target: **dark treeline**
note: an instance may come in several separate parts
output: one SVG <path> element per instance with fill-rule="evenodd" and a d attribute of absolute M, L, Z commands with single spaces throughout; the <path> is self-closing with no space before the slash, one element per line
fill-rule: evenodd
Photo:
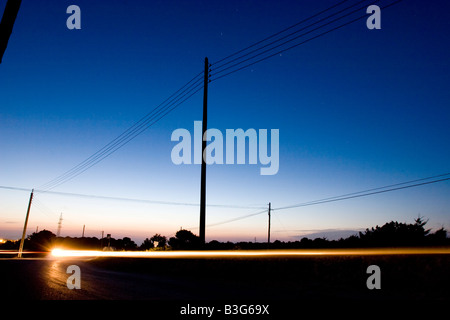
<path fill-rule="evenodd" d="M 57 247 L 66 249 L 89 250 L 136 250 L 140 249 L 132 239 L 128 237 L 125 237 L 121 239 L 107 238 L 100 239 L 95 237 L 58 237 L 50 231 L 46 230 L 43 230 L 32 234 L 25 239 L 24 249 L 30 251 L 49 251 Z M 14 241 L 8 240 L 0 248 L 7 250 L 17 250 L 20 244 L 20 240 Z"/>
<path fill-rule="evenodd" d="M 146 238 L 139 247 L 129 236 L 121 239 L 107 238 L 99 239 L 95 237 L 58 237 L 46 229 L 26 237 L 24 248 L 28 251 L 48 251 L 56 247 L 68 249 L 101 250 L 189 250 L 202 249 L 210 250 L 253 249 L 290 249 L 313 248 L 349 248 L 382 247 L 423 246 L 441 246 L 450 245 L 450 240 L 447 236 L 447 231 L 443 228 L 431 233 L 429 229 L 425 229 L 426 221 L 419 217 L 413 224 L 400 223 L 392 221 L 380 227 L 371 228 L 350 237 L 337 240 L 328 240 L 324 238 L 311 239 L 304 237 L 300 241 L 284 242 L 277 240 L 271 243 L 243 242 L 220 242 L 214 239 L 202 246 L 198 237 L 189 230 L 179 230 L 176 235 L 168 240 L 164 235 L 156 234 L 150 238 Z M 8 241 L 0 245 L 0 249 L 7 250 L 17 250 L 21 241 Z"/>
<path fill-rule="evenodd" d="M 420 217 L 415 220 L 415 223 L 411 224 L 401 223 L 392 221 L 381 226 L 377 226 L 346 238 L 342 238 L 338 240 L 328 240 L 325 238 L 320 238 L 310 239 L 304 236 L 300 241 L 284 242 L 277 240 L 269 245 L 266 243 L 244 242 L 233 243 L 231 242 L 222 243 L 214 240 L 206 244 L 206 249 L 216 250 L 239 249 L 281 249 L 336 248 L 354 248 L 377 247 L 404 247 L 408 246 L 412 247 L 423 246 L 446 246 L 450 245 L 450 238 L 447 238 L 447 231 L 442 227 L 431 234 L 430 229 L 425 229 L 426 222 Z"/>

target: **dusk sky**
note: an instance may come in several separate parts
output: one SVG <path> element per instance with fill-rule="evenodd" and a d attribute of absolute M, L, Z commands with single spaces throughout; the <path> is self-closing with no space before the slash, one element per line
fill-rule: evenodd
<path fill-rule="evenodd" d="M 381 29 L 368 30 L 365 18 L 210 83 L 208 95 L 208 127 L 218 129 L 225 135 L 226 129 L 279 129 L 279 171 L 274 175 L 260 175 L 261 164 L 216 164 L 207 166 L 207 204 L 249 207 L 243 208 L 207 207 L 206 226 L 259 212 L 271 205 L 274 209 L 450 172 L 450 58 L 449 1 L 403 1 L 381 10 Z M 205 56 L 212 64 L 211 80 L 223 74 L 214 73 L 215 62 L 340 2 L 336 0 L 306 1 L 217 0 L 213 1 L 117 1 L 39 1 L 23 0 L 0 69 L 0 186 L 38 189 L 83 161 L 126 130 L 203 70 Z M 67 196 L 35 192 L 27 233 L 47 229 L 56 233 L 59 216 L 63 214 L 61 236 L 80 236 L 85 224 L 85 235 L 99 237 L 103 231 L 118 239 L 127 236 L 138 242 L 157 233 L 170 237 L 182 227 L 198 233 L 200 189 L 200 164 L 173 164 L 171 150 L 177 143 L 171 140 L 171 133 L 180 127 L 194 133 L 194 121 L 201 121 L 203 96 L 201 90 L 123 147 L 96 165 L 50 191 L 179 203 L 175 205 Z M 393 221 L 412 223 L 419 215 L 429 219 L 428 228 L 450 228 L 450 182 L 443 182 L 332 203 L 272 211 L 272 240 L 295 241 L 308 234 L 332 231 L 359 230 Z M 21 237 L 30 192 L 0 188 L 0 238 L 16 239 Z M 206 228 L 206 240 L 263 241 L 267 240 L 267 212 L 247 218 Z M 81 29 L 68 30 L 66 8 L 73 3 L 81 8 Z M 381 8 L 395 0 L 375 1 Z M 342 22 L 365 14 L 364 8 Z M 359 2 L 351 0 L 338 7 L 344 8 Z M 373 1 L 364 1 L 357 7 L 367 8 Z M 6 1 L 1 0 L 0 8 L 2 14 Z"/>

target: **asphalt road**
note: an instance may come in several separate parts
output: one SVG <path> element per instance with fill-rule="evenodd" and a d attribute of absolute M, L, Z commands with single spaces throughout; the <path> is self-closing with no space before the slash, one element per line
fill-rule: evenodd
<path fill-rule="evenodd" d="M 203 301 L 223 300 L 231 301 L 303 300 L 338 299 L 361 300 L 436 300 L 450 301 L 450 276 L 448 272 L 450 264 L 450 254 L 437 254 L 433 255 L 406 255 L 386 256 L 380 255 L 350 256 L 344 255 L 259 258 L 261 257 L 219 258 L 178 258 L 164 259 L 110 257 L 98 258 L 46 258 L 0 259 L 0 299 L 5 300 L 118 300 Z M 381 268 L 381 290 L 368 290 L 366 283 L 368 277 L 367 266 L 376 264 Z M 77 265 L 80 269 L 81 289 L 68 289 L 66 280 L 72 275 L 66 272 L 69 265 Z"/>
<path fill-rule="evenodd" d="M 0 261 L 1 279 L 1 293 L 3 299 L 15 299 L 19 298 L 34 300 L 80 300 L 102 299 L 125 300 L 157 300 L 172 299 L 176 300 L 197 299 L 209 299 L 212 291 L 215 298 L 224 298 L 224 284 L 220 284 L 219 289 L 217 283 L 207 282 L 173 275 L 173 276 L 150 273 L 139 273 L 115 271 L 99 267 L 85 260 L 57 259 L 13 259 Z M 69 265 L 77 265 L 80 269 L 81 289 L 69 289 L 66 282 L 73 273 L 66 273 Z M 250 291 L 246 293 L 251 296 L 252 294 L 256 295 L 259 293 Z"/>

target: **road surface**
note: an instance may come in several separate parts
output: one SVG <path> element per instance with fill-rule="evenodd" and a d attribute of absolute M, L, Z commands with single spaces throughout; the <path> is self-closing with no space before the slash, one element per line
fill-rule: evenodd
<path fill-rule="evenodd" d="M 450 301 L 450 275 L 448 271 L 450 264 L 450 254 L 397 254 L 393 255 L 373 254 L 351 254 L 345 252 L 335 254 L 313 254 L 294 256 L 282 256 L 190 257 L 177 257 L 156 259 L 129 257 L 55 257 L 12 259 L 0 259 L 0 299 L 5 300 L 119 300 L 204 301 L 212 300 L 243 301 L 291 300 L 295 301 L 327 299 L 374 300 L 399 300 L 403 299 L 426 300 L 443 300 Z M 381 290 L 368 290 L 366 282 L 368 277 L 367 268 L 371 265 L 378 265 L 381 271 Z M 66 272 L 69 265 L 77 265 L 80 269 L 81 289 L 68 289 L 67 280 L 71 274 Z"/>

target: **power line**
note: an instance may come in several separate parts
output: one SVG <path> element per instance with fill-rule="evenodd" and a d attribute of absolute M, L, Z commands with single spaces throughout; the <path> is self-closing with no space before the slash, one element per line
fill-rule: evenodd
<path fill-rule="evenodd" d="M 241 216 L 227 220 L 215 223 L 209 224 L 206 226 L 209 227 L 216 226 L 224 224 L 241 220 L 254 216 L 259 215 L 263 213 L 267 213 L 267 209 L 262 210 L 264 211 L 259 211 L 255 213 L 248 214 L 243 216 Z M 188 230 L 192 230 L 200 228 L 197 226 L 195 227 L 188 228 Z"/>
<path fill-rule="evenodd" d="M 68 171 L 41 186 L 42 189 L 50 190 L 76 177 L 106 158 L 142 133 L 196 93 L 202 89 L 201 79 L 202 71 L 157 107 L 116 138 L 92 155 Z M 298 35 L 292 39 L 286 41 L 271 48 L 258 53 L 249 58 L 243 60 L 225 68 L 222 67 L 228 64 L 270 46 L 307 28 L 345 11 L 365 1 L 364 0 L 356 3 L 309 25 L 261 47 L 223 64 L 218 66 L 215 70 L 222 68 L 224 69 L 215 72 L 218 74 L 231 69 L 293 41 L 303 36 L 341 19 L 361 9 L 355 10 L 305 33 Z M 216 77 L 209 81 L 214 81 L 286 51 L 354 22 L 366 16 L 364 15 L 346 23 L 289 47 L 242 66 L 227 73 Z M 347 2 L 347 0 L 338 3 L 297 23 L 274 34 L 258 42 L 219 60 L 216 64 L 224 61 L 283 33 L 297 26 Z M 388 7 L 400 1 L 399 0 L 384 7 Z"/>
<path fill-rule="evenodd" d="M 271 211 L 276 211 L 309 206 L 321 204 L 346 200 L 355 198 L 362 197 L 384 193 L 415 187 L 446 181 L 450 180 L 450 177 L 425 182 L 417 183 L 411 185 L 411 183 L 421 181 L 429 180 L 433 178 L 442 177 L 450 175 L 450 173 L 442 174 L 430 177 L 413 180 L 406 182 L 399 183 L 387 186 L 375 188 L 364 191 L 356 192 L 339 196 L 331 197 L 323 199 L 282 207 L 276 208 L 272 208 Z M 267 210 L 263 210 L 258 212 L 246 215 L 241 216 L 231 219 L 208 225 L 208 227 L 220 225 L 236 221 L 241 220 L 254 216 L 262 214 L 267 212 Z M 397 186 L 408 184 L 410 185 L 399 187 Z"/>
<path fill-rule="evenodd" d="M 32 206 L 39 209 L 40 211 L 49 217 L 53 218 L 50 214 L 58 216 L 57 215 L 57 214 L 50 209 L 44 204 L 40 201 L 34 197 Z"/>
<path fill-rule="evenodd" d="M 339 200 L 342 198 L 357 196 L 369 193 L 371 194 L 372 192 L 386 189 L 414 183 L 427 180 L 438 178 L 450 175 L 450 173 L 441 174 L 424 178 L 409 181 L 400 183 L 393 184 L 381 187 L 374 188 L 357 192 L 350 193 L 342 195 L 306 202 L 299 204 L 273 209 L 271 210 L 280 210 L 298 207 L 317 204 L 329 202 L 333 200 Z"/>
<path fill-rule="evenodd" d="M 214 70 L 220 69 L 229 64 L 253 53 L 257 52 L 278 42 L 296 34 L 315 25 L 339 14 L 363 2 L 365 2 L 368 0 L 362 0 L 339 11 L 318 20 L 310 24 L 273 41 L 260 47 L 231 60 L 218 66 L 213 69 Z M 294 25 L 272 35 L 244 49 L 237 51 L 240 52 L 244 52 L 250 48 L 262 43 L 271 38 L 281 34 L 292 28 L 312 19 L 314 17 L 316 17 L 323 13 L 332 9 L 345 2 L 341 2 L 341 3 L 328 8 L 310 17 L 299 22 Z M 281 44 L 271 48 L 268 51 L 272 50 L 287 43 L 291 42 L 311 32 L 323 27 L 327 25 L 325 24 L 319 27 L 308 32 L 307 33 L 303 33 L 296 37 Z M 347 14 L 348 15 L 360 10 L 366 6 L 364 6 L 353 11 Z M 250 58 L 251 59 L 256 57 L 265 53 L 267 51 L 264 51 Z M 226 60 L 233 56 L 237 54 L 237 53 L 231 55 L 226 58 L 219 60 L 220 61 Z M 234 66 L 229 67 L 215 73 L 219 73 L 233 67 Z M 338 21 L 346 16 L 346 15 L 337 18 Z M 372 0 L 373 4 L 379 0 Z M 332 20 L 329 24 L 337 20 Z M 215 62 L 213 66 L 217 64 L 219 62 Z M 241 63 L 246 62 L 245 61 L 239 62 Z"/>
<path fill-rule="evenodd" d="M 203 85 L 201 82 L 202 78 L 200 77 L 202 73 L 199 73 L 187 83 L 168 98 L 162 103 L 121 134 L 95 153 L 68 171 L 43 185 L 39 188 L 48 190 L 52 189 L 74 178 L 98 163 L 125 145 L 164 117 L 195 94 L 202 89 Z"/>
<path fill-rule="evenodd" d="M 33 189 L 22 188 L 16 187 L 4 186 L 0 186 L 0 189 L 13 190 L 18 191 L 22 191 L 31 192 L 32 190 Z"/>
<path fill-rule="evenodd" d="M 69 177 L 63 181 L 56 184 L 47 189 L 52 189 L 76 177 L 92 167 L 112 154 L 116 151 L 121 148 L 142 133 L 146 130 L 164 117 L 195 94 L 203 88 L 201 86 L 195 90 L 188 96 L 180 102 L 168 109 L 164 110 L 164 113 L 155 120 L 147 125 L 146 127 L 142 127 L 139 132 L 130 137 L 122 143 L 115 146 L 107 153 L 98 158 L 93 162 L 92 162 L 86 167 L 73 174 Z"/>
<path fill-rule="evenodd" d="M 349 0 L 345 0 L 317 13 L 305 19 L 301 20 L 301 21 L 282 30 L 263 39 L 251 45 L 247 46 L 247 47 L 227 56 L 226 57 L 219 60 L 212 64 L 213 66 L 234 56 L 249 49 L 258 45 L 268 40 L 289 30 L 293 28 L 322 14 L 348 1 Z"/>
<path fill-rule="evenodd" d="M 271 211 L 276 211 L 309 206 L 346 200 L 395 191 L 446 181 L 450 180 L 450 177 L 438 179 L 430 181 L 425 180 L 435 179 L 435 178 L 448 176 L 450 173 L 446 173 L 429 177 L 417 179 L 405 182 L 385 186 L 352 193 L 302 203 L 278 208 L 272 208 Z M 198 204 L 187 203 L 169 202 L 140 199 L 135 199 L 90 195 L 50 191 L 46 191 L 46 193 L 71 196 L 76 196 L 114 200 L 144 202 L 158 204 L 180 205 L 189 206 L 198 206 Z M 241 220 L 268 212 L 265 208 L 264 210 L 215 223 L 207 225 L 209 227 L 216 226 Z M 223 205 L 207 205 L 213 207 L 233 208 L 248 209 L 255 209 L 258 207 Z M 0 189 L 4 189 L 30 192 L 30 189 L 5 186 L 0 186 Z M 38 193 L 44 191 L 34 190 Z M 193 227 L 189 229 L 195 229 L 199 227 Z M 420 181 L 427 181 L 425 182 L 415 183 Z"/>
<path fill-rule="evenodd" d="M 254 216 L 264 213 L 267 213 L 267 209 L 265 209 L 265 210 L 243 216 L 238 217 L 223 221 L 215 223 L 209 224 L 208 227 L 216 226 L 228 223 L 237 221 L 248 218 Z"/>
<path fill-rule="evenodd" d="M 40 188 L 52 189 L 67 179 L 67 181 L 76 176 L 78 172 L 81 173 L 88 169 L 108 156 L 136 137 L 138 135 L 144 131 L 155 122 L 159 120 L 159 119 L 149 124 L 149 122 L 166 110 L 168 110 L 173 104 L 177 102 L 191 92 L 192 92 L 192 89 L 185 93 L 189 89 L 194 85 L 198 85 L 198 81 L 193 81 L 201 74 L 199 74 L 191 80 L 157 107 L 116 138 L 109 143 L 104 147 L 76 166 L 62 175 L 45 184 Z M 194 82 L 191 85 L 181 92 L 180 91 L 187 86 L 190 82 Z M 175 106 L 175 107 L 185 101 L 184 99 L 182 102 Z M 180 93 L 176 95 L 179 91 Z"/>
<path fill-rule="evenodd" d="M 283 49 L 264 57 L 254 61 L 248 63 L 243 66 L 239 67 L 238 66 L 244 63 L 254 59 L 257 57 L 274 50 L 305 35 L 317 30 L 323 27 L 339 20 L 356 12 L 362 8 L 364 7 L 355 10 L 331 21 L 321 26 L 315 28 L 303 34 L 299 35 L 292 39 L 257 54 L 249 58 L 245 59 L 217 72 L 217 73 L 221 73 L 226 70 L 232 69 L 236 67 L 238 68 L 230 71 L 222 75 L 214 77 L 214 71 L 211 81 L 214 81 L 229 75 L 275 56 L 299 46 L 313 40 L 325 35 L 331 32 L 339 29 L 343 27 L 351 24 L 366 17 L 366 14 L 360 16 L 319 34 L 305 40 Z M 398 3 L 403 0 L 397 0 L 381 8 L 384 9 Z M 241 58 L 245 56 L 244 54 Z M 376 1 L 372 2 L 375 3 Z M 272 42 L 275 43 L 276 41 Z"/>
<path fill-rule="evenodd" d="M 35 197 L 41 194 L 50 194 L 62 196 L 78 197 L 95 199 L 106 200 L 118 201 L 137 202 L 144 203 L 165 205 L 186 206 L 193 206 L 197 207 L 200 205 L 197 203 L 175 202 L 173 201 L 162 201 L 145 199 L 141 199 L 121 197 L 106 196 L 86 194 L 74 193 L 67 192 L 47 191 L 34 189 Z M 217 204 L 207 204 L 208 207 L 224 208 L 243 209 L 258 209 L 265 208 L 262 206 L 251 206 L 239 205 Z M 0 186 L 0 189 L 4 189 L 30 192 L 31 189 L 12 187 L 6 186 Z"/>
<path fill-rule="evenodd" d="M 72 179 L 81 174 L 107 157 L 116 151 L 139 135 L 149 127 L 158 121 L 191 96 L 190 93 L 194 94 L 202 88 L 199 85 L 201 81 L 201 76 L 203 72 L 200 72 L 192 79 L 162 103 L 124 132 L 95 153 L 74 167 L 63 174 L 44 184 L 39 188 L 50 190 Z M 259 42 L 265 41 L 319 15 L 348 1 L 345 0 L 310 17 L 263 40 Z M 237 54 L 235 53 L 218 61 L 223 61 Z M 237 52 L 244 51 L 256 45 L 255 44 Z M 180 100 L 183 100 L 172 108 L 171 107 Z M 151 123 L 156 117 L 157 119 Z M 187 96 L 185 100 L 182 99 Z"/>
<path fill-rule="evenodd" d="M 316 201 L 300 204 L 272 209 L 273 211 L 278 210 L 282 210 L 300 207 L 302 207 L 333 202 L 345 200 L 362 197 L 378 194 L 394 191 L 415 187 L 430 184 L 441 182 L 445 181 L 450 180 L 450 176 L 449 178 L 445 178 L 432 181 L 419 183 L 411 185 L 406 186 L 387 189 L 386 190 L 376 191 L 360 194 L 356 194 L 351 196 L 347 196 L 335 197 L 331 199 L 318 200 Z"/>
<path fill-rule="evenodd" d="M 364 8 L 364 6 L 345 15 L 331 21 L 316 28 L 305 33 L 301 34 L 294 38 L 276 46 L 264 51 L 257 54 L 251 57 L 219 71 L 216 73 L 219 73 L 237 66 L 247 61 L 254 59 L 259 56 L 263 54 L 271 51 L 285 44 L 293 41 L 303 36 L 321 28 L 336 21 L 341 19 L 351 14 Z M 349 9 L 367 0 L 363 0 L 348 7 L 315 22 L 290 34 L 272 42 L 241 56 L 221 65 L 215 69 L 220 68 L 233 61 L 238 60 L 252 53 L 256 52 L 260 50 L 284 39 L 299 32 L 304 30 L 314 25 Z M 222 77 L 240 70 L 253 64 L 257 63 L 295 47 L 293 46 L 288 48 L 281 51 L 275 53 L 265 58 L 254 62 L 227 74 L 214 79 L 215 80 Z M 331 8 L 329 8 L 321 12 L 327 11 Z M 374 3 L 379 0 L 376 0 L 371 3 Z M 279 34 L 283 32 L 279 32 L 275 34 Z M 313 15 L 318 16 L 319 14 Z M 309 18 L 304 20 L 309 20 Z M 287 28 L 286 30 L 291 28 Z M 271 36 L 267 38 L 271 38 Z"/>

